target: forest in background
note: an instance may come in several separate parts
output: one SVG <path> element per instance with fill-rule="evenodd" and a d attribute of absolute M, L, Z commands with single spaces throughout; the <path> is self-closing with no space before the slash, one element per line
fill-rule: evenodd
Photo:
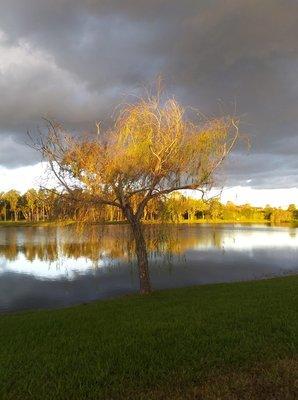
<path fill-rule="evenodd" d="M 165 197 L 151 200 L 148 204 L 145 210 L 143 220 L 146 222 L 169 222 L 178 223 L 182 222 L 217 221 L 258 222 L 269 222 L 273 223 L 290 222 L 298 220 L 298 210 L 294 204 L 290 204 L 286 210 L 279 208 L 275 208 L 268 205 L 264 208 L 251 206 L 250 204 L 239 205 L 229 202 L 222 204 L 218 198 L 213 198 L 209 200 L 196 199 L 177 193 Z M 25 221 L 29 222 L 69 220 L 78 221 L 82 218 L 80 211 L 80 205 L 74 202 L 71 196 L 67 194 L 62 195 L 54 190 L 42 189 L 38 190 L 30 189 L 23 194 L 15 190 L 0 193 L 0 221 Z M 93 217 L 93 222 L 120 222 L 125 220 L 120 210 L 108 205 L 100 206 L 96 206 L 92 209 Z"/>

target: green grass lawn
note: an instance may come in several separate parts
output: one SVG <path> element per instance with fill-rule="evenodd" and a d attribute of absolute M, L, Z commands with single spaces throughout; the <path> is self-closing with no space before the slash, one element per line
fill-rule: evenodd
<path fill-rule="evenodd" d="M 202 399 L 267 399 L 298 399 L 298 276 L 282 278 L 252 282 L 211 285 L 156 292 L 147 297 L 137 295 L 59 310 L 30 312 L 11 315 L 1 315 L 0 320 L 0 399 L 36 399 Z"/>

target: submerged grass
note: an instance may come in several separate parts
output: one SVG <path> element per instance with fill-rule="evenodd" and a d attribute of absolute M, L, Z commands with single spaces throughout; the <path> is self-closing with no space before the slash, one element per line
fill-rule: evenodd
<path fill-rule="evenodd" d="M 0 399 L 7 399 L 161 399 L 298 399 L 298 275 L 282 278 L 251 282 L 211 285 L 155 292 L 149 296 L 134 295 L 113 300 L 97 302 L 65 309 L 22 313 L 0 316 Z"/>

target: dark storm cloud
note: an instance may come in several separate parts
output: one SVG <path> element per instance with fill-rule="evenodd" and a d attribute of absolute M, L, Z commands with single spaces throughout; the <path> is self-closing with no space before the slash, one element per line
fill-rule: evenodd
<path fill-rule="evenodd" d="M 83 127 L 91 121 L 109 116 L 114 105 L 139 84 L 151 80 L 160 73 L 164 76 L 169 91 L 185 103 L 194 105 L 207 113 L 221 112 L 221 108 L 231 113 L 236 103 L 238 114 L 242 115 L 243 129 L 250 134 L 252 145 L 251 155 L 239 154 L 235 168 L 232 161 L 228 167 L 231 184 L 248 184 L 258 187 L 287 187 L 298 186 L 297 165 L 295 158 L 298 148 L 298 2 L 294 0 L 207 0 L 170 0 L 81 1 L 77 0 L 11 0 L 1 2 L 0 27 L 3 33 L 0 37 L 0 88 L 1 92 L 0 123 L 3 144 L 9 132 L 10 147 L 29 128 L 34 128 L 43 115 L 50 115 L 73 127 Z M 30 163 L 31 152 L 24 150 L 19 162 Z M 14 165 L 14 160 L 9 162 L 1 151 L 0 163 Z"/>

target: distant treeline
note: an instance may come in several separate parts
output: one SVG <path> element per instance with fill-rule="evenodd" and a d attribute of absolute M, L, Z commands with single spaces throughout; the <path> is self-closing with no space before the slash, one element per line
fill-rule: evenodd
<path fill-rule="evenodd" d="M 287 210 L 272 207 L 269 205 L 263 208 L 259 207 L 254 207 L 249 204 L 239 205 L 229 202 L 225 205 L 216 198 L 208 200 L 194 199 L 177 193 L 159 200 L 153 199 L 148 205 L 145 210 L 143 220 L 150 222 L 156 222 L 160 221 L 169 222 L 193 222 L 201 220 L 212 221 L 236 221 L 243 222 L 248 221 L 255 222 L 260 221 L 276 223 L 285 222 L 291 222 L 298 219 L 298 210 L 294 204 L 290 204 Z M 17 190 L 11 190 L 5 193 L 0 193 L 0 220 L 5 221 L 25 221 L 32 222 L 56 220 L 79 220 L 82 218 L 81 205 L 73 202 L 71 197 L 67 194 L 60 195 L 57 191 L 44 189 L 40 190 L 31 189 L 22 195 Z M 119 222 L 124 220 L 122 212 L 114 207 L 109 206 L 99 207 L 93 204 L 90 221 L 112 221 Z"/>

